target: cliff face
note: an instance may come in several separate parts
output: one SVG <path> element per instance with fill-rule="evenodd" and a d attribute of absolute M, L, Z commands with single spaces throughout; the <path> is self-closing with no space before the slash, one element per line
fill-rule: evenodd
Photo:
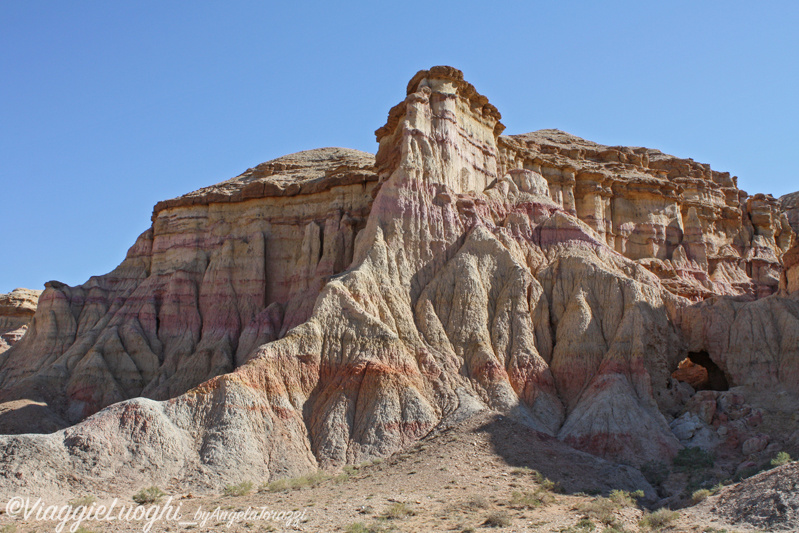
<path fill-rule="evenodd" d="M 18 288 L 7 294 L 0 294 L 0 355 L 23 337 L 34 315 L 41 291 Z"/>
<path fill-rule="evenodd" d="M 74 289 L 50 282 L 28 335 L 7 353 L 0 369 L 5 400 L 18 399 L 36 389 L 57 413 L 65 412 L 73 422 L 107 405 L 135 396 L 149 396 L 112 405 L 81 423 L 53 434 L 0 437 L 3 490 L 25 491 L 35 479 L 38 490 L 70 490 L 69 483 L 115 490 L 147 478 L 149 483 L 189 482 L 211 487 L 239 481 L 243 464 L 252 480 L 296 475 L 318 467 L 360 462 L 400 450 L 433 429 L 485 409 L 494 409 L 590 454 L 633 465 L 672 455 L 705 426 L 688 433 L 674 424 L 712 400 L 721 415 L 732 393 L 716 391 L 701 402 L 671 375 L 691 353 L 706 352 L 710 371 L 721 373 L 727 384 L 799 394 L 795 332 L 799 330 L 797 300 L 782 293 L 757 300 L 792 282 L 781 261 L 795 237 L 776 199 L 739 192 L 732 178 L 701 165 L 646 149 L 606 148 L 554 130 L 503 138 L 499 112 L 452 67 L 435 67 L 412 78 L 404 101 L 390 111 L 387 124 L 377 131 L 377 157 L 339 148 L 302 152 L 261 165 L 232 180 L 155 206 L 152 228 L 143 234 L 118 270 Z M 66 464 L 80 481 L 59 481 Z M 735 321 L 760 321 L 746 333 Z M 734 426 L 736 440 L 751 430 Z M 768 330 L 769 315 L 781 319 Z"/>
<path fill-rule="evenodd" d="M 258 346 L 279 337 L 310 315 L 316 296 L 328 277 L 343 270 L 351 261 L 355 237 L 368 216 L 376 179 L 371 155 L 352 150 L 329 148 L 299 153 L 259 165 L 236 178 L 155 206 L 152 227 L 141 235 L 121 265 L 108 275 L 95 277 L 77 288 L 50 281 L 40 299 L 40 310 L 23 340 L 8 353 L 0 366 L 1 397 L 6 400 L 30 397 L 31 392 L 73 423 L 112 403 L 138 396 L 160 399 L 172 398 L 214 376 L 232 371 L 250 358 Z"/>
<path fill-rule="evenodd" d="M 689 159 L 681 159 L 647 148 L 609 147 L 590 142 L 556 130 L 543 130 L 538 132 L 499 138 L 504 169 L 525 168 L 547 179 L 551 197 L 563 208 L 589 225 L 608 246 L 658 275 L 666 289 L 696 301 L 715 294 L 766 296 L 777 291 L 782 267 L 779 259 L 792 243 L 793 231 L 779 201 L 768 195 L 758 194 L 750 196 L 737 188 L 737 178 Z"/>

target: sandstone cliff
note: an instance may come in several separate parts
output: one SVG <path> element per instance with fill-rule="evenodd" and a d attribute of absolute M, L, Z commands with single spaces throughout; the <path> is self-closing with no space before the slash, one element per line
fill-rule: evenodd
<path fill-rule="evenodd" d="M 0 294 L 0 353 L 4 352 L 23 337 L 34 315 L 41 291 L 18 288 L 7 294 Z"/>
<path fill-rule="evenodd" d="M 799 191 L 782 196 L 780 199 L 781 208 L 785 211 L 787 217 L 795 232 L 799 232 Z"/>
<path fill-rule="evenodd" d="M 307 319 L 320 289 L 329 276 L 341 271 L 351 260 L 355 236 L 368 214 L 376 179 L 371 155 L 352 150 L 331 148 L 297 153 L 261 165 L 225 182 L 155 206 L 152 227 L 142 234 L 119 267 L 105 276 L 94 277 L 82 286 L 70 287 L 55 281 L 47 283 L 40 300 L 40 310 L 27 336 L 0 361 L 2 399 L 30 398 L 47 402 L 58 413 L 73 423 L 112 403 L 138 396 L 160 399 L 172 398 L 212 377 L 228 372 L 246 362 L 260 345 L 282 336 L 287 330 Z"/>
<path fill-rule="evenodd" d="M 243 464 L 250 479 L 270 479 L 392 454 L 441 425 L 491 408 L 572 446 L 610 460 L 634 465 L 673 455 L 695 432 L 677 431 L 674 422 L 708 404 L 740 406 L 719 391 L 701 404 L 672 374 L 691 353 L 706 353 L 708 370 L 720 373 L 728 386 L 797 394 L 797 300 L 776 289 L 793 278 L 782 262 L 795 237 L 777 199 L 738 191 L 734 179 L 700 164 L 640 148 L 608 148 L 553 130 L 503 138 L 499 112 L 452 67 L 436 67 L 413 76 L 405 97 L 377 132 L 377 156 L 341 149 L 312 150 L 271 161 L 226 182 L 155 206 L 153 222 L 115 271 L 75 288 L 49 283 L 29 334 L 7 353 L 0 367 L 4 400 L 39 399 L 72 423 L 110 404 L 81 423 L 49 435 L 0 437 L 3 491 L 66 490 L 81 485 L 116 491 L 145 479 L 151 483 L 190 482 L 211 487 L 240 479 Z M 57 473 L 68 467 L 78 478 L 64 482 Z"/>
<path fill-rule="evenodd" d="M 781 270 L 780 258 L 791 246 L 794 233 L 779 201 L 768 195 L 758 194 L 750 196 L 737 188 L 737 178 L 690 159 L 681 159 L 648 148 L 609 147 L 590 142 L 556 130 L 543 130 L 538 132 L 499 138 L 504 169 L 525 168 L 547 180 L 551 196 L 560 206 L 589 225 L 608 246 L 657 274 L 667 289 L 696 301 L 714 294 L 765 296 L 777 291 Z"/>

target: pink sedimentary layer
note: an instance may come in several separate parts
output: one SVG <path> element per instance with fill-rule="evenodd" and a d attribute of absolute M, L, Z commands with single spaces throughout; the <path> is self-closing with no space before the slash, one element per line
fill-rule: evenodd
<path fill-rule="evenodd" d="M 351 150 L 324 149 L 288 156 L 261 166 L 217 187 L 232 199 L 222 203 L 209 192 L 201 202 L 183 201 L 156 206 L 152 228 L 141 235 L 121 265 L 108 275 L 95 277 L 77 288 L 50 281 L 41 298 L 41 308 L 27 336 L 9 355 L 2 368 L 3 398 L 29 397 L 31 390 L 41 391 L 36 399 L 45 400 L 74 422 L 112 403 L 137 396 L 166 400 L 214 376 L 229 372 L 246 361 L 260 344 L 274 340 L 309 317 L 317 294 L 328 277 L 347 268 L 352 258 L 355 238 L 369 212 L 376 175 L 371 173 L 372 156 Z M 296 174 L 305 179 L 304 190 L 290 196 L 254 196 L 244 200 L 235 190 L 251 190 L 254 183 L 278 185 Z"/>

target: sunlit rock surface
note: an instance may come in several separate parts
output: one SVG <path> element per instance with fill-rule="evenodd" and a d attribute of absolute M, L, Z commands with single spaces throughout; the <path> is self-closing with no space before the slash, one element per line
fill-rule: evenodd
<path fill-rule="evenodd" d="M 586 452 L 634 466 L 672 456 L 707 425 L 727 426 L 736 440 L 703 439 L 703 446 L 725 445 L 742 454 L 740 443 L 751 437 L 762 392 L 779 390 L 793 399 L 798 393 L 799 300 L 788 295 L 796 284 L 796 268 L 785 269 L 795 236 L 781 203 L 768 195 L 747 196 L 728 174 L 645 148 L 604 147 L 555 130 L 505 137 L 498 110 L 452 67 L 434 67 L 411 78 L 405 100 L 390 110 L 387 123 L 377 131 L 378 155 L 332 148 L 297 153 L 260 165 L 236 178 L 156 205 L 152 227 L 139 238 L 120 267 L 77 288 L 49 282 L 27 336 L 4 354 L 0 374 L 8 421 L 15 401 L 29 401 L 72 426 L 50 435 L 0 436 L 1 492 L 102 490 L 118 492 L 136 484 L 188 483 L 212 488 L 239 481 L 244 466 L 249 478 L 266 480 L 386 456 L 404 448 L 438 426 L 489 408 Z M 692 352 L 725 387 L 741 391 L 699 391 L 672 375 Z M 688 412 L 691 425 L 673 423 Z M 7 433 L 27 431 L 23 422 Z"/>

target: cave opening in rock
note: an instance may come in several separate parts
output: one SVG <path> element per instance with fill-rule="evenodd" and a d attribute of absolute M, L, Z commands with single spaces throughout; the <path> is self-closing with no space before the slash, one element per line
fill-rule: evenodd
<path fill-rule="evenodd" d="M 678 368 L 672 373 L 672 377 L 680 381 L 688 383 L 696 390 L 705 390 L 724 391 L 729 390 L 729 383 L 725 374 L 712 360 L 707 351 L 700 351 L 698 352 L 689 352 L 687 357 L 679 363 Z"/>

